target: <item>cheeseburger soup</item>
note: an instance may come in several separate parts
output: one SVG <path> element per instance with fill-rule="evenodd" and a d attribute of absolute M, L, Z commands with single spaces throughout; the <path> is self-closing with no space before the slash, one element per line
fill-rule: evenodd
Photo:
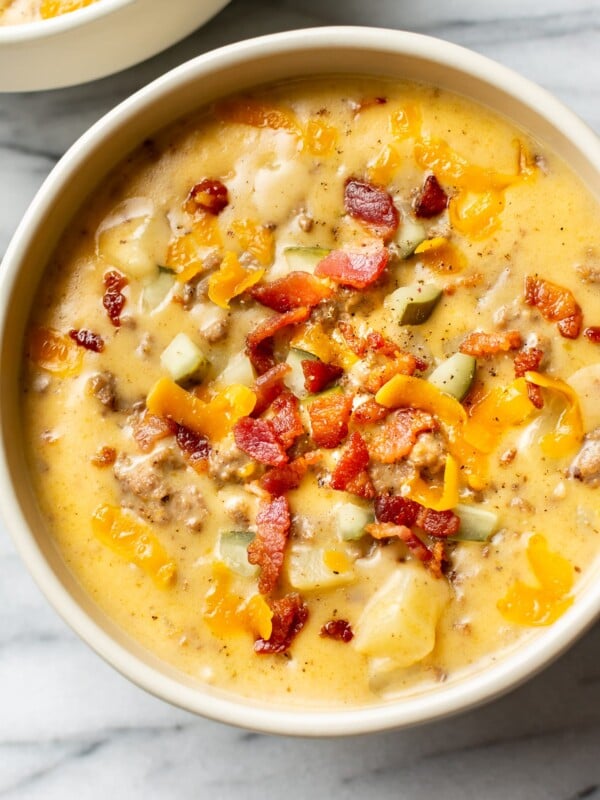
<path fill-rule="evenodd" d="M 98 0 L 0 0 L 0 26 L 27 23 L 52 18 L 90 5 Z"/>
<path fill-rule="evenodd" d="M 27 336 L 22 405 L 33 481 L 50 533 L 74 575 L 109 617 L 159 657 L 204 683 L 264 700 L 323 706 L 370 704 L 474 671 L 555 621 L 571 606 L 599 551 L 600 415 L 600 211 L 581 183 L 554 154 L 513 125 L 463 98 L 420 85 L 342 78 L 296 82 L 221 101 L 148 140 L 109 176 L 68 228 L 42 280 Z"/>

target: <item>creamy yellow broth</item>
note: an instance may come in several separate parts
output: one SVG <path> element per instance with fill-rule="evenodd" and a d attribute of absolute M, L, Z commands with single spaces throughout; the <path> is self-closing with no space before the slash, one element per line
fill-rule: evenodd
<path fill-rule="evenodd" d="M 0 0 L 0 26 L 22 24 L 52 18 L 80 9 L 99 0 Z"/>
<path fill-rule="evenodd" d="M 524 343 L 544 350 L 541 374 L 566 381 L 583 368 L 598 364 L 599 346 L 582 334 L 570 340 L 524 300 L 524 276 L 537 275 L 570 290 L 583 310 L 583 328 L 600 323 L 600 210 L 583 185 L 552 152 L 506 121 L 463 98 L 425 86 L 364 79 L 336 78 L 286 84 L 225 105 L 219 104 L 171 127 L 147 142 L 110 175 L 71 224 L 47 269 L 32 316 L 23 380 L 23 414 L 32 479 L 48 529 L 70 569 L 102 609 L 139 643 L 199 681 L 273 703 L 284 701 L 312 707 L 370 704 L 478 670 L 537 631 L 524 615 L 506 613 L 506 599 L 522 585 L 544 592 L 526 554 L 540 538 L 553 556 L 544 556 L 555 617 L 567 608 L 599 555 L 598 495 L 594 475 L 572 470 L 585 435 L 600 425 L 592 397 L 600 375 L 589 370 L 573 380 L 583 413 L 583 428 L 560 458 L 542 453 L 541 437 L 553 433 L 566 401 L 560 391 L 544 390 L 544 408 L 529 408 L 525 419 L 504 428 L 491 452 L 482 457 L 490 476 L 478 487 L 459 477 L 459 501 L 497 514 L 497 528 L 488 541 L 447 542 L 444 575 L 438 578 L 398 539 L 341 541 L 334 511 L 341 502 L 373 505 L 326 485 L 341 448 L 329 450 L 288 495 L 292 522 L 284 570 L 268 601 L 290 592 L 289 563 L 298 547 L 336 552 L 329 574 L 349 572 L 348 582 L 328 588 L 299 589 L 310 615 L 284 655 L 255 654 L 256 624 L 239 630 L 222 618 L 217 635 L 210 628 L 211 597 L 225 577 L 240 603 L 258 594 L 256 580 L 220 566 L 218 542 L 221 531 L 254 530 L 261 499 L 255 488 L 265 468 L 236 451 L 232 434 L 212 442 L 210 472 L 199 473 L 184 462 L 172 435 L 143 454 L 132 435 L 132 425 L 155 383 L 169 374 L 159 358 L 176 335 L 184 332 L 204 353 L 209 363 L 201 379 L 183 381 L 186 390 L 214 391 L 245 380 L 222 371 L 244 350 L 246 335 L 274 312 L 241 293 L 223 310 L 195 287 L 215 271 L 225 250 L 235 252 L 247 273 L 264 268 L 263 283 L 290 273 L 285 247 L 358 248 L 377 239 L 370 228 L 344 211 L 344 183 L 351 175 L 386 188 L 399 211 L 401 225 L 387 246 L 393 251 L 383 276 L 370 289 L 339 291 L 355 327 L 379 331 L 428 365 L 418 378 L 422 381 L 474 331 L 518 331 Z M 160 544 L 177 573 L 166 587 L 93 532 L 92 517 L 100 504 L 121 507 Z M 452 202 L 483 200 L 482 186 L 416 162 L 416 147 L 440 139 L 480 175 L 513 176 L 505 187 L 499 177 L 488 198 L 495 207 L 478 229 L 461 232 L 452 223 Z M 198 216 L 185 211 L 189 190 L 203 178 L 219 179 L 228 189 L 229 204 L 217 215 L 206 214 L 197 259 L 203 269 L 186 284 L 157 266 L 194 270 L 194 259 L 175 259 L 174 242 L 198 227 Z M 45 369 L 30 337 L 41 327 L 61 332 L 88 329 L 104 339 L 104 352 L 93 352 L 70 343 L 71 375 Z M 398 287 L 421 281 L 447 290 L 427 321 L 402 326 L 383 300 Z M 513 351 L 478 359 L 473 398 L 514 382 Z M 416 221 L 413 200 L 432 170 L 450 199 L 450 211 Z M 102 304 L 104 274 L 113 269 L 128 277 L 120 327 L 113 326 Z M 368 601 L 402 575 L 387 604 L 406 601 L 388 641 L 370 641 L 387 612 Z M 424 240 L 446 239 L 454 269 L 425 251 L 408 256 L 404 239 L 418 224 Z M 147 483 L 130 492 L 132 468 L 166 482 L 169 498 L 157 501 Z M 348 643 L 318 635 L 331 619 L 347 620 L 356 636 Z M 358 365 L 341 378 L 342 391 L 366 398 Z M 93 392 L 89 380 L 99 373 L 114 375 L 114 397 Z M 407 492 L 407 457 L 391 467 L 394 493 Z M 116 463 L 101 467 L 91 461 L 102 447 L 114 448 Z M 261 233 L 262 250 L 244 240 L 240 220 Z M 284 361 L 293 329 L 281 334 L 275 355 Z M 373 459 L 368 468 L 382 490 Z M 426 483 L 432 476 L 420 465 Z"/>

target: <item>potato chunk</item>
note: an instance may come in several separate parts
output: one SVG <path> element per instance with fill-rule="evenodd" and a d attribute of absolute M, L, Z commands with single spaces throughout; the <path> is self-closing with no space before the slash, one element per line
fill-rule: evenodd
<path fill-rule="evenodd" d="M 171 233 L 168 221 L 164 215 L 155 211 L 152 203 L 142 198 L 131 198 L 115 208 L 110 216 L 103 221 L 97 234 L 97 252 L 107 263 L 133 278 L 144 278 L 158 276 L 158 266 L 165 263 L 167 248 Z"/>
<path fill-rule="evenodd" d="M 417 564 L 406 563 L 399 565 L 387 581 L 369 600 L 355 628 L 354 647 L 361 653 L 378 660 L 378 665 L 385 670 L 409 666 L 421 660 L 431 652 L 435 644 L 436 627 L 444 607 L 449 599 L 449 588 L 445 580 L 435 578 L 423 567 Z"/>

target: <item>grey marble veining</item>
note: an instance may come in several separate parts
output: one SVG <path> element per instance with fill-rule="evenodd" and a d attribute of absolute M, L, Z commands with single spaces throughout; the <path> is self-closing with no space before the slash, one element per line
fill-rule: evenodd
<path fill-rule="evenodd" d="M 15 553 L 5 531 L 0 528 L 0 800 L 62 800 L 200 798 L 259 800 L 282 795 L 291 800 L 327 797 L 355 800 L 362 797 L 463 800 L 570 800 L 600 797 L 600 625 L 594 628 L 558 662 L 515 692 L 476 711 L 420 728 L 346 740 L 311 741 L 259 736 L 200 719 L 153 699 L 123 679 L 83 645 L 46 604 Z M 421 0 L 386 0 L 331 2 L 324 0 L 235 0 L 203 29 L 161 55 L 123 73 L 86 86 L 45 93 L 0 96 L 0 254 L 4 249 L 22 214 L 49 170 L 78 135 L 120 100 L 176 64 L 213 47 L 253 35 L 320 24 L 368 24 L 419 31 L 468 46 L 514 68 L 555 93 L 600 132 L 600 0 Z"/>

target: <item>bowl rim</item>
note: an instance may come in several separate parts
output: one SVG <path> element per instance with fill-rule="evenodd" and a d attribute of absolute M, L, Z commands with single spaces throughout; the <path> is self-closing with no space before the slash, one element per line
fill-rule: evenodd
<path fill-rule="evenodd" d="M 0 26 L 0 48 L 4 45 L 8 45 L 55 36 L 78 28 L 84 25 L 89 24 L 107 15 L 140 1 L 138 0 L 99 0 L 89 5 L 57 16 L 50 19 L 36 20 L 30 22 Z"/>
<path fill-rule="evenodd" d="M 114 638 L 77 603 L 47 561 L 28 526 L 15 493 L 6 452 L 3 425 L 0 418 L 0 480 L 4 502 L 0 507 L 0 513 L 26 566 L 46 598 L 70 627 L 106 661 L 147 692 L 178 706 L 211 719 L 262 732 L 306 736 L 352 735 L 409 726 L 459 713 L 501 695 L 535 674 L 572 644 L 600 615 L 600 583 L 588 585 L 576 603 L 551 627 L 470 676 L 469 682 L 458 681 L 434 692 L 427 692 L 377 705 L 349 709 L 332 707 L 322 711 L 251 705 L 247 698 L 233 695 L 218 696 L 171 678 L 143 661 Z M 333 26 L 287 31 L 246 40 L 203 54 L 163 75 L 115 107 L 85 132 L 71 147 L 52 170 L 31 203 L 9 245 L 0 272 L 0 342 L 4 339 L 7 313 L 23 254 L 36 236 L 36 220 L 41 219 L 64 184 L 75 175 L 92 149 L 133 120 L 147 103 L 154 103 L 188 81 L 197 82 L 205 75 L 264 56 L 267 50 L 271 58 L 295 51 L 358 49 L 426 58 L 441 65 L 460 69 L 530 107 L 570 140 L 600 172 L 600 140 L 592 130 L 551 94 L 508 68 L 463 47 L 428 36 L 397 30 L 351 26 Z"/>

